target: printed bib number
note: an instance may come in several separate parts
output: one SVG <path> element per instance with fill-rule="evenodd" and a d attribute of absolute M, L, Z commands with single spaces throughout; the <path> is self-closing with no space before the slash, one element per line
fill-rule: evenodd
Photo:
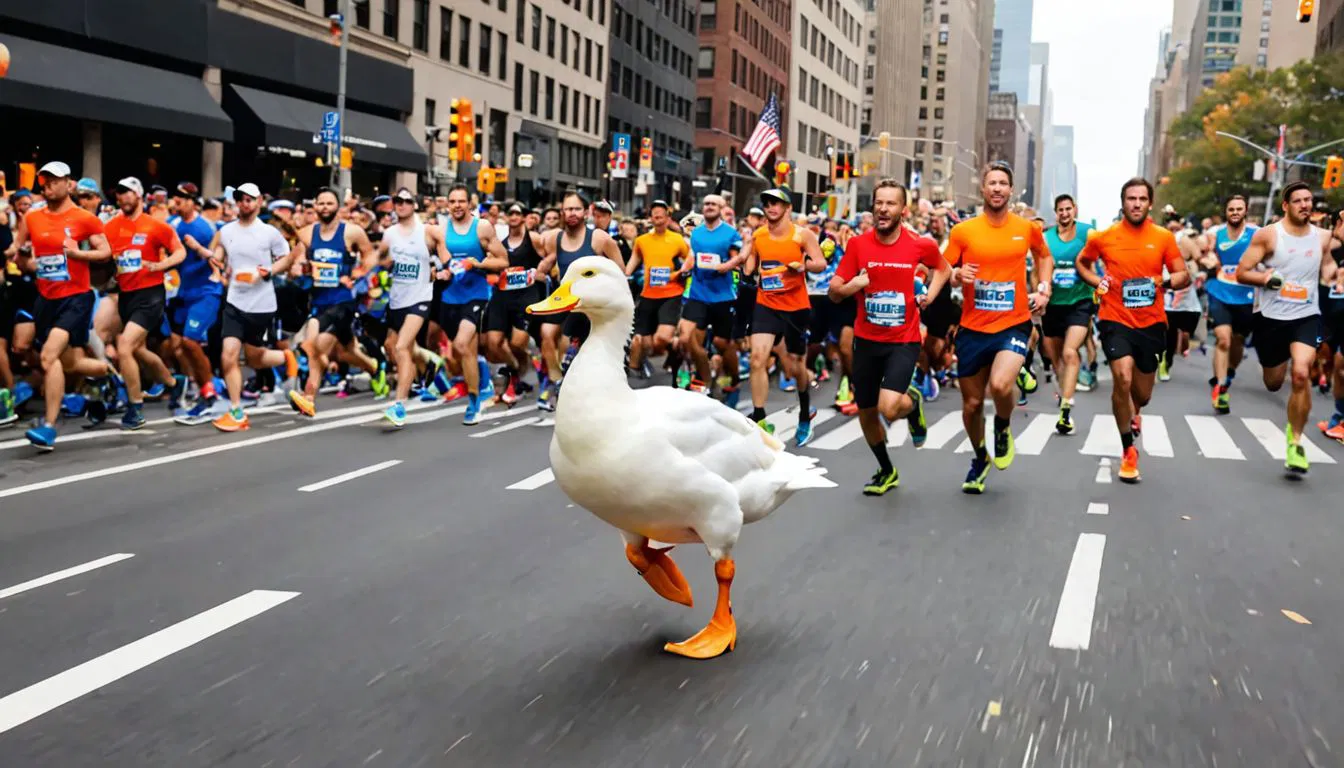
<path fill-rule="evenodd" d="M 782 273 L 766 274 L 761 276 L 759 289 L 770 292 L 781 291 L 785 289 L 785 286 Z"/>
<path fill-rule="evenodd" d="M 671 267 L 650 267 L 648 273 L 648 285 L 651 287 L 661 287 L 669 284 L 671 277 Z"/>
<path fill-rule="evenodd" d="M 142 253 L 139 249 L 127 250 L 118 255 L 117 260 L 117 274 L 127 274 L 140 271 L 143 266 Z"/>
<path fill-rule="evenodd" d="M 395 282 L 417 282 L 420 278 L 420 264 L 418 260 L 413 257 L 408 258 L 395 258 L 394 260 L 392 277 Z"/>
<path fill-rule="evenodd" d="M 339 263 L 315 261 L 312 264 L 312 275 L 314 287 L 321 288 L 334 288 L 339 286 Z"/>
<path fill-rule="evenodd" d="M 1237 283 L 1235 276 L 1237 267 L 1236 263 L 1231 265 L 1223 265 L 1219 272 L 1219 279 L 1231 283 Z"/>
<path fill-rule="evenodd" d="M 164 283 L 166 298 L 175 298 L 180 290 L 181 282 L 179 272 L 175 269 L 167 271 L 164 275 Z"/>
<path fill-rule="evenodd" d="M 883 291 L 865 297 L 865 316 L 868 322 L 874 325 L 886 327 L 897 327 L 904 326 L 906 322 L 906 301 L 904 293 L 893 291 Z"/>
<path fill-rule="evenodd" d="M 455 257 L 449 260 L 449 272 L 455 277 L 461 277 L 468 271 L 467 263 L 465 257 Z"/>
<path fill-rule="evenodd" d="M 502 287 L 503 290 L 519 290 L 533 285 L 533 271 L 523 267 L 508 267 L 504 273 L 504 283 Z"/>
<path fill-rule="evenodd" d="M 1279 298 L 1286 302 L 1297 303 L 1308 303 L 1310 299 L 1309 289 L 1305 286 L 1290 282 L 1285 282 L 1279 291 Z"/>
<path fill-rule="evenodd" d="M 1053 271 L 1052 283 L 1057 286 L 1065 289 L 1074 287 L 1077 283 L 1078 279 L 1078 275 L 1076 269 L 1070 268 L 1058 268 Z"/>
<path fill-rule="evenodd" d="M 41 280 L 60 282 L 70 281 L 70 276 L 66 257 L 63 253 L 53 255 L 37 257 L 37 278 Z"/>
<path fill-rule="evenodd" d="M 1015 307 L 1015 295 L 1016 283 L 1009 281 L 999 282 L 975 281 L 974 308 L 990 312 L 1005 312 L 1012 311 Z"/>
<path fill-rule="evenodd" d="M 704 269 L 716 269 L 722 262 L 720 255 L 716 253 L 702 252 L 696 253 L 696 261 L 697 267 Z"/>
<path fill-rule="evenodd" d="M 1156 283 L 1150 278 L 1137 278 L 1124 281 L 1122 285 L 1122 291 L 1123 307 L 1131 309 L 1150 307 L 1156 302 Z"/>
<path fill-rule="evenodd" d="M 1328 293 L 1328 298 L 1333 299 L 1344 299 L 1344 289 L 1342 289 L 1336 285 L 1332 285 Z"/>

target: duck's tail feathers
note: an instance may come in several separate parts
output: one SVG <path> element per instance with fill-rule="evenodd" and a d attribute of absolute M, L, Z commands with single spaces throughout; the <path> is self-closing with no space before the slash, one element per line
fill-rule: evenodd
<path fill-rule="evenodd" d="M 783 468 L 790 473 L 790 479 L 785 487 L 786 491 L 794 491 L 817 488 L 834 488 L 838 485 L 826 477 L 827 469 L 818 465 L 818 458 L 785 453 L 779 455 L 779 462 L 788 462 Z"/>

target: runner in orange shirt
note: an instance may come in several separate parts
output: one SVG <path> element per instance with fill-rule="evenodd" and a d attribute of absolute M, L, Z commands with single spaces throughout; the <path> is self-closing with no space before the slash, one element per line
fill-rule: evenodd
<path fill-rule="evenodd" d="M 813 410 L 810 405 L 810 376 L 803 361 L 811 320 L 811 304 L 803 272 L 823 272 L 826 266 L 817 237 L 810 230 L 793 224 L 791 197 L 786 189 L 768 189 L 761 194 L 766 224 L 757 229 L 744 247 L 745 273 L 757 272 L 759 280 L 750 341 L 750 376 L 753 407 L 751 419 L 773 434 L 773 426 L 766 422 L 765 404 L 769 393 L 768 363 L 773 349 L 783 341 L 778 357 L 786 375 L 795 378 L 800 407 L 795 441 L 800 448 L 810 440 Z"/>
<path fill-rule="evenodd" d="M 1040 225 L 1008 211 L 1013 185 L 1013 171 L 1007 163 L 993 161 L 982 171 L 983 214 L 958 224 L 951 230 L 944 256 L 947 262 L 959 268 L 965 296 L 956 344 L 959 385 L 963 401 L 963 423 L 974 452 L 970 469 L 961 489 L 966 493 L 983 494 L 990 465 L 984 437 L 984 401 L 987 389 L 995 405 L 995 443 L 993 463 L 1000 471 L 1009 468 L 1015 455 L 1010 420 L 1016 402 L 1015 389 L 1018 374 L 1024 365 L 1032 332 L 1032 315 L 1043 313 L 1049 300 L 1053 266 Z M 1035 292 L 1027 285 L 1027 252 L 1035 255 Z"/>
<path fill-rule="evenodd" d="M 1164 291 L 1186 288 L 1190 279 L 1173 233 L 1148 219 L 1153 193 L 1152 185 L 1140 177 L 1124 183 L 1121 194 L 1123 219 L 1090 239 L 1075 262 L 1080 278 L 1096 289 L 1099 296 L 1098 330 L 1113 378 L 1112 409 L 1121 438 L 1123 454 L 1118 479 L 1129 484 L 1139 482 L 1138 453 L 1133 440 L 1139 429 L 1139 409 L 1147 405 L 1151 397 L 1159 360 L 1165 349 L 1167 319 L 1163 301 Z M 1098 276 L 1094 266 L 1099 258 L 1104 264 L 1105 277 Z M 1172 277 L 1163 281 L 1164 265 Z"/>
<path fill-rule="evenodd" d="M 28 214 L 14 244 L 19 248 L 30 242 L 39 295 L 35 305 L 36 335 L 44 377 L 43 388 L 45 419 L 24 435 L 41 451 L 53 450 L 57 434 L 55 427 L 65 390 L 66 372 L 92 378 L 107 377 L 115 373 L 108 363 L 85 356 L 95 302 L 90 283 L 89 263 L 110 259 L 111 251 L 99 218 L 74 204 L 71 198 L 75 185 L 69 166 L 62 162 L 48 162 L 36 176 L 47 206 Z M 87 239 L 90 250 L 81 250 L 77 245 Z"/>

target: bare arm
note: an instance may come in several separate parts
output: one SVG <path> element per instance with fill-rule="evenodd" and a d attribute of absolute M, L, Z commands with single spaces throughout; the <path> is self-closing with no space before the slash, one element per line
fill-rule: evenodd
<path fill-rule="evenodd" d="M 96 233 L 89 236 L 90 250 L 80 250 L 72 239 L 67 238 L 65 242 L 65 253 L 68 258 L 80 261 L 93 262 L 107 261 L 113 255 L 109 243 L 104 233 Z"/>
<path fill-rule="evenodd" d="M 817 236 L 809 230 L 804 230 L 802 246 L 804 257 L 803 270 L 813 273 L 819 273 L 825 271 L 826 265 L 826 260 L 821 251 L 820 244 Z"/>
<path fill-rule="evenodd" d="M 493 226 L 485 221 L 477 221 L 477 233 L 486 257 L 478 264 L 473 267 L 492 271 L 500 271 L 508 266 L 508 258 L 506 250 L 500 242 Z"/>
<path fill-rule="evenodd" d="M 1237 282 L 1241 284 L 1259 287 L 1264 287 L 1273 276 L 1272 272 L 1255 270 L 1259 265 L 1272 255 L 1275 245 L 1273 233 L 1275 229 L 1268 227 L 1259 229 L 1255 232 L 1247 249 L 1237 265 L 1235 276 Z"/>
<path fill-rule="evenodd" d="M 595 250 L 605 255 L 615 263 L 617 267 L 624 270 L 625 266 L 624 261 L 618 246 L 615 241 L 611 236 L 604 232 L 596 231 L 594 235 Z M 601 244 L 597 244 L 600 238 Z"/>

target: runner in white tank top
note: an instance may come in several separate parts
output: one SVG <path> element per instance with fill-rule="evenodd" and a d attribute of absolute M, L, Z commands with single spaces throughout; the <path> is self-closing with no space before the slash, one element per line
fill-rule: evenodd
<path fill-rule="evenodd" d="M 433 278 L 437 263 L 446 263 L 448 259 L 442 228 L 422 223 L 416 213 L 415 196 L 404 187 L 393 196 L 394 212 L 399 222 L 384 232 L 379 248 L 380 265 L 391 272 L 392 277 L 387 318 L 388 331 L 384 346 L 388 358 L 396 361 L 397 375 L 396 401 L 384 412 L 384 417 L 396 427 L 404 426 L 406 413 L 404 404 L 418 371 L 417 360 L 432 363 L 437 371 L 442 360 L 418 347 L 417 339 L 429 313 L 434 291 Z"/>
<path fill-rule="evenodd" d="M 1268 391 L 1280 390 L 1291 366 L 1291 393 L 1288 400 L 1287 452 L 1285 467 L 1292 472 L 1305 475 L 1309 465 L 1301 439 L 1311 408 L 1310 368 L 1321 340 L 1318 288 L 1321 283 L 1337 283 L 1341 277 L 1333 258 L 1329 257 L 1330 233 L 1309 224 L 1315 199 L 1308 184 L 1297 182 L 1286 186 L 1282 196 L 1283 221 L 1257 231 L 1236 269 L 1237 282 L 1256 287 L 1256 312 L 1253 339 Z"/>

